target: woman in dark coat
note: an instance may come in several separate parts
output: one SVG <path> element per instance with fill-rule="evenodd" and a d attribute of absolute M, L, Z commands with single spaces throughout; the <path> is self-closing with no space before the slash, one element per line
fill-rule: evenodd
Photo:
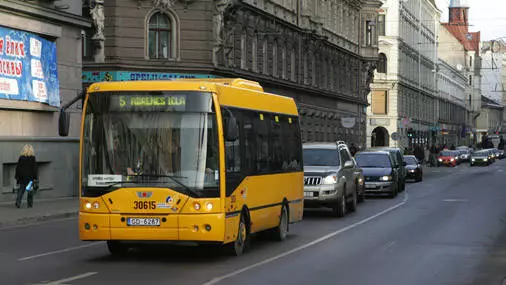
<path fill-rule="evenodd" d="M 29 145 L 25 145 L 18 160 L 18 163 L 16 169 L 15 178 L 20 187 L 19 187 L 15 204 L 17 208 L 20 208 L 22 200 L 26 187 L 32 180 L 34 185 L 36 179 L 37 181 L 38 175 L 37 166 L 33 146 Z M 27 203 L 29 208 L 33 207 L 33 195 L 34 189 L 28 191 L 27 198 Z"/>

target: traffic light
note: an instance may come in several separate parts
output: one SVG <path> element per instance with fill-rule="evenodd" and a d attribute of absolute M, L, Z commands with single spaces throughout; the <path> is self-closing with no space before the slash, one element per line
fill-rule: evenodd
<path fill-rule="evenodd" d="M 414 130 L 411 128 L 410 127 L 407 131 L 407 135 L 409 138 L 413 138 L 414 136 Z"/>

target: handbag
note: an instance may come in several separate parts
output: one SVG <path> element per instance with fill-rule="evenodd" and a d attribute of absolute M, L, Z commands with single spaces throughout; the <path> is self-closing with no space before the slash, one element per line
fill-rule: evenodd
<path fill-rule="evenodd" d="M 34 192 L 37 192 L 39 189 L 39 181 L 37 180 L 33 180 L 33 188 Z"/>

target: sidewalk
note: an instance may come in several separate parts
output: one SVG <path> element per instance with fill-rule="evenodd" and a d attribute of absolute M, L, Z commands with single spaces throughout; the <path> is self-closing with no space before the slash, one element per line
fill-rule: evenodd
<path fill-rule="evenodd" d="M 17 208 L 14 206 L 14 202 L 0 202 L 0 228 L 4 227 L 35 223 L 43 221 L 75 217 L 78 215 L 79 201 L 77 197 L 46 199 L 34 199 L 34 203 L 33 208 L 27 208 L 26 201 L 26 194 L 21 208 Z"/>

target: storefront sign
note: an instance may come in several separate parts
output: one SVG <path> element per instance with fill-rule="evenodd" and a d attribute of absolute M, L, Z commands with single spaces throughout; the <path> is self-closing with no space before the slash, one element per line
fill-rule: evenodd
<path fill-rule="evenodd" d="M 106 81 L 129 81 L 152 80 L 164 80 L 187 79 L 199 79 L 216 78 L 216 76 L 204 74 L 197 74 L 175 73 L 144 72 L 116 71 L 103 71 L 99 72 L 87 71 L 82 72 L 82 83 L 90 83 Z"/>
<path fill-rule="evenodd" d="M 0 26 L 0 99 L 20 100 L 40 102 L 55 106 L 60 106 L 59 85 L 56 46 L 54 42 L 50 41 L 31 33 L 12 29 L 5 28 Z"/>

